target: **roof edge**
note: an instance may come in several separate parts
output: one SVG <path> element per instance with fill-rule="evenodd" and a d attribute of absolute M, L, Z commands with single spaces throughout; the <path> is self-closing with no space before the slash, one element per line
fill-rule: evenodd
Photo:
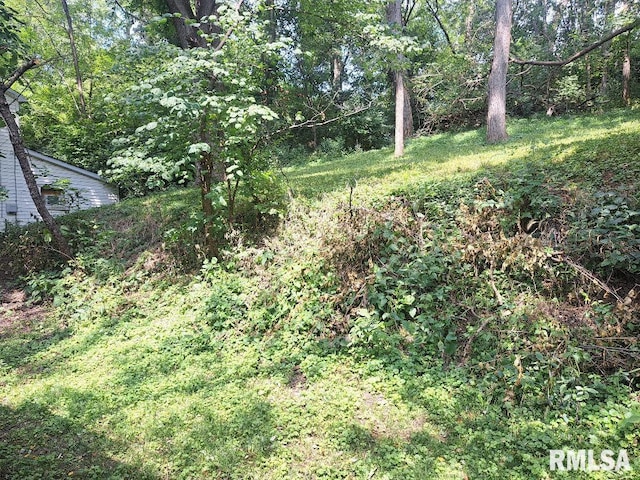
<path fill-rule="evenodd" d="M 10 88 L 5 92 L 6 95 L 14 100 L 16 100 L 20 103 L 25 103 L 29 101 L 22 95 L 16 91 Z"/>
<path fill-rule="evenodd" d="M 87 170 L 70 164 L 41 153 L 30 149 L 26 149 L 29 156 L 35 159 L 47 162 L 60 167 L 68 170 L 88 177 L 93 179 L 98 180 L 106 184 L 110 184 L 105 179 L 96 173 Z"/>

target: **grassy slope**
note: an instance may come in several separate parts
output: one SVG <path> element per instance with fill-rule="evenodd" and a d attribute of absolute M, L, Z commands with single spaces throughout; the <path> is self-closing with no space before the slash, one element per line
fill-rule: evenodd
<path fill-rule="evenodd" d="M 485 143 L 483 130 L 479 130 L 450 134 L 442 134 L 410 141 L 406 149 L 406 155 L 400 159 L 394 158 L 389 149 L 351 155 L 333 162 L 318 162 L 303 168 L 291 170 L 290 175 L 294 189 L 305 196 L 316 196 L 336 190 L 345 190 L 348 182 L 353 179 L 384 194 L 399 188 L 405 189 L 413 185 L 419 185 L 429 180 L 442 180 L 460 176 L 482 168 L 523 160 L 535 162 L 554 158 L 559 161 L 572 155 L 577 149 L 608 138 L 615 141 L 616 136 L 638 132 L 638 112 L 618 111 L 607 115 L 557 119 L 539 118 L 534 120 L 524 119 L 511 121 L 509 127 L 510 141 L 504 145 L 490 146 Z"/>
<path fill-rule="evenodd" d="M 164 232 L 189 215 L 196 198 L 193 193 L 175 192 L 121 204 L 95 213 L 101 233 L 95 239 L 105 259 L 95 262 L 95 247 L 53 288 L 54 300 L 46 315 L 11 324 L 11 312 L 0 309 L 0 431 L 0 478 L 327 478 L 379 479 L 470 478 L 569 478 L 547 472 L 549 448 L 629 448 L 632 462 L 639 457 L 637 429 L 620 424 L 638 399 L 619 377 L 587 400 L 555 406 L 535 403 L 536 390 L 520 394 L 517 403 L 507 397 L 514 382 L 490 381 L 464 369 L 444 369 L 437 353 L 423 359 L 360 347 L 350 349 L 345 338 L 332 336 L 331 328 L 343 320 L 332 304 L 341 287 L 322 253 L 327 219 L 341 213 L 331 205 L 348 201 L 348 181 L 357 179 L 353 204 L 363 207 L 399 192 L 424 193 L 429 182 L 467 178 L 481 168 L 516 164 L 520 161 L 559 162 L 558 181 L 579 186 L 600 183 L 598 164 L 586 169 L 590 152 L 599 157 L 615 151 L 615 157 L 603 161 L 627 166 L 611 173 L 618 184 L 634 183 L 628 172 L 637 172 L 640 114 L 624 112 L 598 117 L 511 122 L 511 143 L 486 147 L 479 131 L 412 140 L 404 159 L 393 159 L 389 150 L 359 154 L 286 171 L 293 188 L 301 197 L 278 236 L 265 241 L 265 247 L 235 251 L 227 268 L 209 265 L 199 277 L 174 272 L 158 244 Z M 637 150 L 616 148 L 626 141 Z"/>

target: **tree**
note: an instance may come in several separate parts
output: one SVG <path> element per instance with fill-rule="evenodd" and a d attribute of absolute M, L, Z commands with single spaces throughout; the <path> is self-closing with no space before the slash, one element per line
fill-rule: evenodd
<path fill-rule="evenodd" d="M 162 54 L 166 59 L 130 90 L 125 99 L 129 108 L 135 111 L 139 120 L 138 129 L 118 140 L 119 151 L 111 160 L 110 176 L 116 180 L 138 183 L 134 188 L 149 189 L 173 183 L 185 183 L 193 179 L 200 188 L 206 250 L 209 257 L 219 257 L 220 235 L 234 224 L 236 203 L 240 189 L 249 183 L 263 167 L 254 152 L 261 141 L 262 124 L 278 117 L 271 109 L 258 103 L 259 85 L 264 69 L 254 61 L 272 54 L 283 46 L 266 42 L 261 32 L 262 24 L 254 20 L 252 11 L 222 10 L 217 26 L 208 31 L 237 31 L 221 38 L 205 36 L 208 46 L 183 49 L 167 45 L 162 48 Z"/>
<path fill-rule="evenodd" d="M 629 40 L 627 36 L 626 45 L 624 51 L 624 57 L 622 70 L 623 86 L 623 90 L 622 95 L 624 103 L 628 106 L 631 104 L 631 59 L 629 45 Z"/>
<path fill-rule="evenodd" d="M 128 19 L 115 10 L 112 0 L 93 0 L 89 2 L 67 1 L 72 22 L 74 54 L 69 36 L 69 24 L 61 0 L 6 0 L 12 4 L 23 24 L 18 34 L 30 52 L 38 52 L 40 57 L 46 59 L 46 67 L 26 74 L 25 83 L 29 91 L 29 108 L 21 112 L 21 133 L 26 144 L 33 148 L 77 166 L 96 172 L 105 169 L 107 160 L 113 152 L 111 140 L 130 127 L 130 116 L 111 109 L 113 103 L 103 101 L 109 95 L 116 95 L 130 85 L 147 64 L 133 65 L 127 50 L 142 41 L 139 36 L 128 36 Z M 81 97 L 79 87 L 83 90 L 84 105 Z"/>
<path fill-rule="evenodd" d="M 74 68 L 76 80 L 76 84 L 81 114 L 85 117 L 87 114 L 87 108 L 84 91 L 83 81 L 79 63 L 78 51 L 77 51 L 73 24 L 67 1 L 68 0 L 61 0 L 61 3 L 67 25 L 67 30 L 72 56 L 72 60 Z"/>
<path fill-rule="evenodd" d="M 17 66 L 16 62 L 24 55 L 24 49 L 18 35 L 19 23 L 15 18 L 15 12 L 7 7 L 3 0 L 0 0 L 0 31 L 3 35 L 0 45 L 0 114 L 8 130 L 13 149 L 18 160 L 31 197 L 43 221 L 49 230 L 60 252 L 67 257 L 71 259 L 71 251 L 68 244 L 55 220 L 48 210 L 36 182 L 26 151 L 18 125 L 10 109 L 6 96 L 7 91 L 29 70 L 33 68 L 38 64 L 38 60 L 33 58 Z"/>
<path fill-rule="evenodd" d="M 18 125 L 11 111 L 6 98 L 6 93 L 15 82 L 19 80 L 24 73 L 37 65 L 37 61 L 33 59 L 23 64 L 15 70 L 11 76 L 0 83 L 0 115 L 4 121 L 8 129 L 10 138 L 14 152 L 18 160 L 31 197 L 34 204 L 43 221 L 51 233 L 56 245 L 60 252 L 68 258 L 71 258 L 71 250 L 58 225 L 48 209 L 37 185 L 35 177 L 30 164 Z"/>
<path fill-rule="evenodd" d="M 506 141 L 508 137 L 506 129 L 506 92 L 507 76 L 511 38 L 512 11 L 511 0 L 497 0 L 495 17 L 496 25 L 494 43 L 493 61 L 488 83 L 487 137 L 488 143 L 494 143 Z"/>
<path fill-rule="evenodd" d="M 393 70 L 394 100 L 395 98 L 394 157 L 400 157 L 404 155 L 404 148 L 405 138 L 412 134 L 412 119 L 410 101 L 403 68 L 405 61 L 404 55 L 398 53 L 396 61 L 397 64 Z M 400 36 L 404 25 L 402 13 L 402 0 L 393 0 L 386 5 L 386 13 L 387 21 L 395 35 Z"/>

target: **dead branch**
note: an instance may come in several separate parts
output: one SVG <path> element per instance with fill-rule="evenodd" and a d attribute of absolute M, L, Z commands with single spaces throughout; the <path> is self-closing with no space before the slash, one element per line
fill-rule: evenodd
<path fill-rule="evenodd" d="M 557 67 L 563 67 L 570 63 L 571 63 L 607 42 L 620 35 L 632 30 L 640 25 L 640 19 L 638 19 L 633 22 L 611 33 L 597 42 L 587 47 L 564 60 L 552 61 L 523 60 L 513 57 L 511 58 L 511 62 L 521 65 L 531 65 Z"/>
<path fill-rule="evenodd" d="M 560 257 L 561 258 L 553 257 L 552 258 L 554 261 L 566 263 L 584 277 L 589 280 L 603 290 L 613 297 L 620 303 L 624 302 L 622 298 L 610 287 L 603 281 L 601 280 L 594 274 L 584 267 L 571 260 L 571 259 L 564 256 Z"/>

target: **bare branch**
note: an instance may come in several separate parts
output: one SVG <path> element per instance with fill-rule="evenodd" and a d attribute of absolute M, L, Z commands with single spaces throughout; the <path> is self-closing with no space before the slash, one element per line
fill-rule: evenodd
<path fill-rule="evenodd" d="M 429 10 L 440 28 L 444 35 L 448 45 L 454 55 L 456 54 L 456 52 L 447 30 L 446 29 L 440 17 L 439 12 L 439 5 L 437 0 L 435 1 L 433 6 L 430 1 L 426 1 L 426 5 Z"/>
<path fill-rule="evenodd" d="M 552 61 L 524 60 L 518 59 L 514 57 L 511 58 L 511 62 L 520 65 L 529 65 L 559 67 L 563 67 L 568 64 L 573 62 L 578 59 L 607 42 L 620 35 L 632 30 L 640 25 L 640 19 L 638 19 L 633 22 L 611 33 L 597 42 L 587 47 L 564 60 Z"/>
<path fill-rule="evenodd" d="M 369 109 L 372 106 L 373 102 L 372 100 L 367 106 L 360 107 L 354 110 L 343 115 L 319 122 L 317 122 L 312 119 L 306 121 L 299 124 L 293 124 L 280 131 L 290 130 L 298 128 L 310 128 L 322 126 L 347 118 L 360 113 Z"/>
<path fill-rule="evenodd" d="M 417 1 L 415 0 L 411 0 L 413 1 L 408 2 L 406 7 L 403 13 L 403 25 L 406 26 L 410 20 L 413 14 L 414 10 L 417 5 Z"/>

